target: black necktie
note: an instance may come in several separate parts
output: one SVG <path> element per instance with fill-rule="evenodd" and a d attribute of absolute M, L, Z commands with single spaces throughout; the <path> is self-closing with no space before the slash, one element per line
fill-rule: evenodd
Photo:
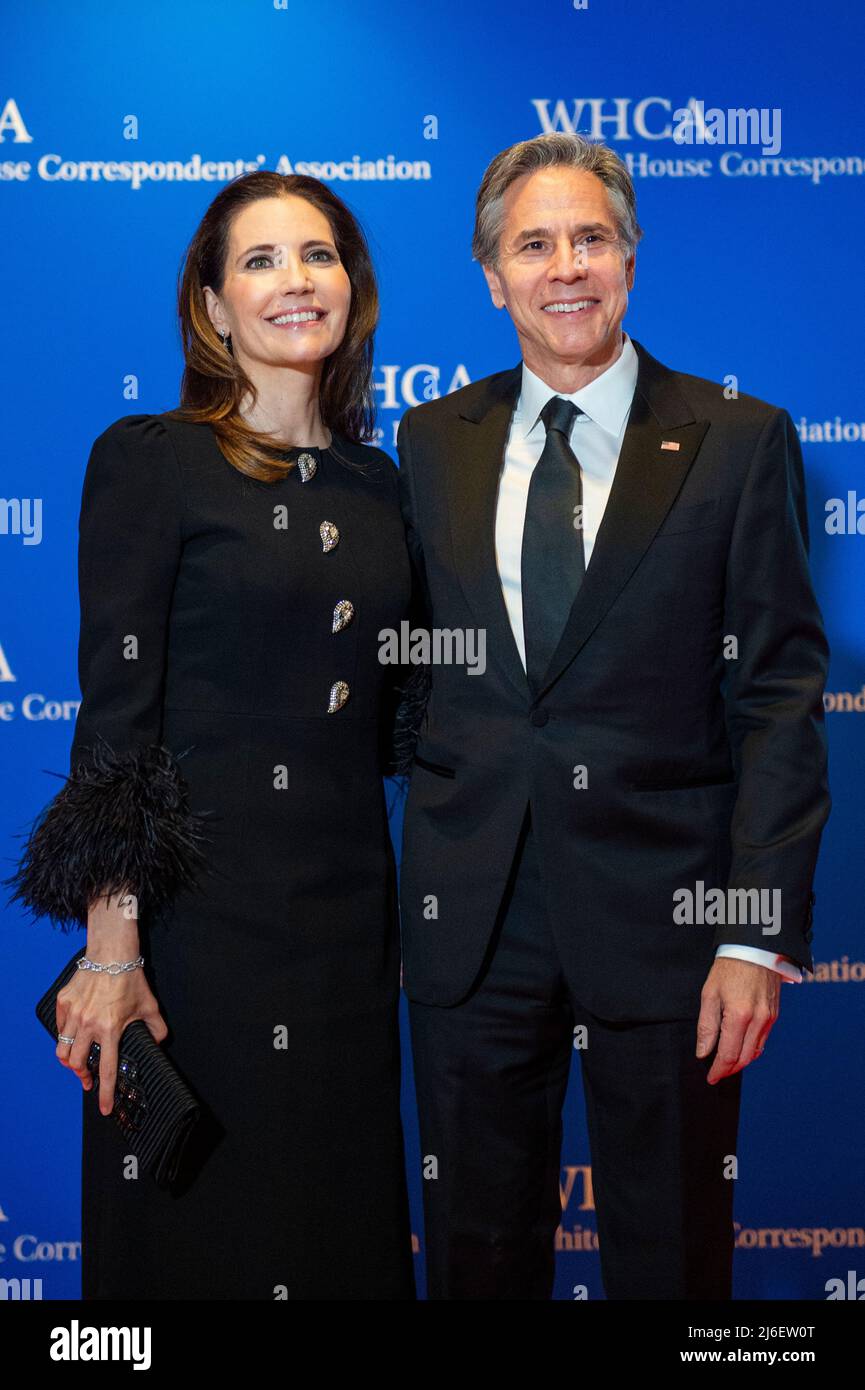
<path fill-rule="evenodd" d="M 585 575 L 582 521 L 582 486 L 580 465 L 568 441 L 574 418 L 584 413 L 576 404 L 554 395 L 540 413 L 546 429 L 546 442 L 530 481 L 521 554 L 521 584 L 527 672 L 531 685 L 538 687 L 560 639 L 574 599 Z"/>

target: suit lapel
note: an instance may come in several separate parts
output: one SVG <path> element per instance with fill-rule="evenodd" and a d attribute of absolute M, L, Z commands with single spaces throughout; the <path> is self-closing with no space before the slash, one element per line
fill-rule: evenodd
<path fill-rule="evenodd" d="M 696 456 L 710 422 L 696 421 L 671 372 L 632 339 L 639 361 L 635 393 L 612 486 L 586 574 L 539 690 L 532 692 L 514 640 L 498 574 L 495 552 L 495 516 L 499 477 L 511 421 L 521 385 L 522 364 L 484 380 L 461 409 L 456 454 L 463 462 L 448 470 L 448 503 L 456 569 L 467 601 L 488 638 L 488 653 L 523 698 L 539 699 L 576 656 L 637 567 L 670 508 Z M 678 450 L 662 450 L 663 440 L 679 444 Z"/>
<path fill-rule="evenodd" d="M 583 583 L 578 592 L 559 643 L 535 697 L 539 698 L 560 676 L 591 635 L 637 567 L 678 494 L 709 427 L 709 421 L 698 421 L 676 386 L 673 374 L 632 339 L 639 358 L 637 384 L 613 483 Z M 679 444 L 678 450 L 663 450 L 663 441 Z"/>

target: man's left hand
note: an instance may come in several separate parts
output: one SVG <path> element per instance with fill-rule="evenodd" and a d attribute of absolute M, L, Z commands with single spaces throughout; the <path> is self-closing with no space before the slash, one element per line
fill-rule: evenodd
<path fill-rule="evenodd" d="M 781 974 L 761 965 L 732 957 L 720 957 L 715 960 L 702 990 L 701 1007 L 697 1028 L 697 1057 L 707 1057 L 717 1043 L 717 1053 L 707 1077 L 708 1084 L 715 1084 L 724 1077 L 736 1073 L 760 1055 L 779 1012 Z"/>

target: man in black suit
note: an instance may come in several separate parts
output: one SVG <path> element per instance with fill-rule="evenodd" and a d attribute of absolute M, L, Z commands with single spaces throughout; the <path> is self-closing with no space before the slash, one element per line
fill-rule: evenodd
<path fill-rule="evenodd" d="M 829 653 L 808 570 L 806 505 L 800 445 L 788 411 L 665 367 L 622 331 L 640 232 L 631 177 L 611 149 L 559 133 L 520 143 L 494 158 L 479 189 L 473 248 L 497 308 L 507 307 L 520 341 L 521 363 L 405 413 L 398 435 L 403 507 L 418 583 L 432 628 L 485 633 L 487 666 L 433 664 L 430 697 L 418 737 L 405 816 L 401 892 L 403 943 L 423 1155 L 427 1269 L 430 1298 L 549 1299 L 560 1205 L 561 1111 L 573 1049 L 581 1058 L 604 1289 L 610 1299 L 730 1298 L 733 1184 L 742 1069 L 761 1053 L 778 1011 L 781 980 L 811 968 L 812 881 L 822 828 L 829 813 L 822 697 Z"/>

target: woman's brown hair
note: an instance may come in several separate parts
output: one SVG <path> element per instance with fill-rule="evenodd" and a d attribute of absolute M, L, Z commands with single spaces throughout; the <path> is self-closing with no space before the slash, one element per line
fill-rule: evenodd
<path fill-rule="evenodd" d="M 351 302 L 345 334 L 338 348 L 322 363 L 319 401 L 322 424 L 357 444 L 369 438 L 374 429 L 373 338 L 379 311 L 377 284 L 365 236 L 352 212 L 325 184 L 311 177 L 260 170 L 234 179 L 223 188 L 209 206 L 185 254 L 178 281 L 178 309 L 185 364 L 178 408 L 166 414 L 195 423 L 211 423 L 223 456 L 246 476 L 268 482 L 277 481 L 296 465 L 279 456 L 285 453 L 244 421 L 239 412 L 240 403 L 249 393 L 255 400 L 255 387 L 215 331 L 208 315 L 203 287 L 210 286 L 217 295 L 222 293 L 233 219 L 242 208 L 261 199 L 291 195 L 302 197 L 322 212 L 329 222 L 337 251 L 351 283 Z"/>

